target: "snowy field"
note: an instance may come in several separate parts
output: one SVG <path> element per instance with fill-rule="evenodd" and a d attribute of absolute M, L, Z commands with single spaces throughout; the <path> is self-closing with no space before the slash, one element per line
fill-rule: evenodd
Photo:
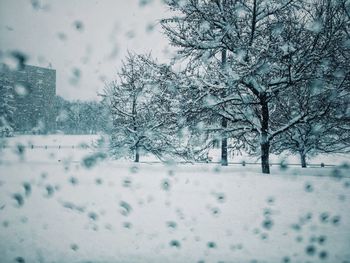
<path fill-rule="evenodd" d="M 260 175 L 258 165 L 220 167 L 215 164 L 168 164 L 143 163 L 136 165 L 132 163 L 111 161 L 82 162 L 95 154 L 93 149 L 88 146 L 99 137 L 85 136 L 25 136 L 9 139 L 0 154 L 0 262 L 126 262 L 270 262 L 350 262 L 350 170 L 345 167 L 319 168 L 306 168 L 293 167 L 282 169 L 278 166 L 272 166 L 272 175 Z M 347 160 L 344 156 L 327 160 L 342 162 Z M 30 145 L 41 145 L 36 148 Z"/>

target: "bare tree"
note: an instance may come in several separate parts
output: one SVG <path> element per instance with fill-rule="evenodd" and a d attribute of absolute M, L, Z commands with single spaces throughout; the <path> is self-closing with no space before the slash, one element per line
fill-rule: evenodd
<path fill-rule="evenodd" d="M 314 118 L 309 118 L 307 121 L 299 123 L 292 128 L 277 136 L 272 147 L 272 151 L 277 154 L 286 151 L 300 156 L 301 164 L 303 168 L 307 167 L 307 161 L 308 157 L 320 154 L 324 154 L 345 153 L 350 152 L 350 117 L 349 113 L 350 93 L 342 91 L 338 94 L 336 99 L 332 98 L 332 94 L 328 93 L 329 99 L 322 93 L 305 94 L 301 93 L 297 94 L 293 93 L 294 97 L 288 100 L 292 100 L 295 107 L 283 107 L 283 104 L 280 105 L 280 117 L 284 119 L 284 115 L 290 115 L 294 111 L 298 110 L 297 107 L 302 108 L 316 107 L 321 109 L 325 109 L 322 114 Z M 322 86 L 323 90 L 326 87 Z"/>
<path fill-rule="evenodd" d="M 300 0 L 278 1 L 256 0 L 245 1 L 239 0 L 225 0 L 211 1 L 189 0 L 181 4 L 177 1 L 169 1 L 170 8 L 182 14 L 162 21 L 163 28 L 171 43 L 181 48 L 179 55 L 190 59 L 190 64 L 202 62 L 210 64 L 219 59 L 217 54 L 223 50 L 227 50 L 227 60 L 224 68 L 216 67 L 215 78 L 202 78 L 202 85 L 198 88 L 206 88 L 211 91 L 225 90 L 218 97 L 216 92 L 212 92 L 211 96 L 215 96 L 214 108 L 217 114 L 227 119 L 228 126 L 220 128 L 225 132 L 230 132 L 233 137 L 250 145 L 253 150 L 260 152 L 263 173 L 269 173 L 269 159 L 270 147 L 276 137 L 298 124 L 322 115 L 324 110 L 309 107 L 303 111 L 297 111 L 283 119 L 278 118 L 276 108 L 279 102 L 290 95 L 291 91 L 295 89 L 310 89 L 307 83 L 316 82 L 323 79 L 324 75 L 330 75 L 331 68 L 327 65 L 328 61 L 332 61 L 332 66 L 338 65 L 334 55 L 339 50 L 345 51 L 341 45 L 347 36 L 344 32 L 344 24 L 348 22 L 341 4 L 337 1 L 311 0 Z M 335 89 L 337 85 L 332 86 L 328 85 L 328 89 Z M 273 120 L 279 119 L 279 123 Z"/>
<path fill-rule="evenodd" d="M 134 162 L 139 162 L 141 153 L 150 153 L 160 158 L 167 154 L 169 154 L 177 147 L 173 147 L 173 141 L 176 136 L 176 111 L 177 106 L 174 97 L 169 86 L 160 75 L 167 73 L 167 66 L 159 66 L 148 56 L 143 56 L 129 53 L 118 75 L 120 80 L 113 81 L 106 90 L 106 96 L 110 98 L 111 113 L 113 120 L 113 127 L 111 137 L 111 143 L 112 150 L 117 157 L 128 156 L 133 156 Z"/>

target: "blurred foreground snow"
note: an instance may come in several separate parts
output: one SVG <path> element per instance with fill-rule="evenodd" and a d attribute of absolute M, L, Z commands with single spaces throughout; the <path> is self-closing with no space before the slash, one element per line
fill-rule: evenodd
<path fill-rule="evenodd" d="M 2 149 L 0 171 L 0 262 L 348 262 L 350 255 L 350 185 L 349 170 L 345 168 L 313 168 L 303 169 L 296 167 L 282 170 L 278 167 L 273 167 L 271 176 L 259 174 L 259 166 L 237 166 L 221 167 L 214 164 L 179 165 L 137 164 L 125 162 L 103 161 L 87 167 L 77 160 L 92 153 L 92 149 L 80 148 L 41 148 L 24 151 L 19 159 L 18 148 Z M 70 142 L 91 144 L 92 137 L 61 137 L 55 141 L 66 145 Z M 53 142 L 53 136 L 40 139 Z M 21 144 L 26 145 L 26 140 Z"/>

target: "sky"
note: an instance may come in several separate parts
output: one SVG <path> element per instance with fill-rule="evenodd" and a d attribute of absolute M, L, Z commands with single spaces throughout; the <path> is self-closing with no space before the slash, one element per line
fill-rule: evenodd
<path fill-rule="evenodd" d="M 170 59 L 174 51 L 170 46 L 166 38 L 161 32 L 159 22 L 161 18 L 172 16 L 170 12 L 161 0 L 0 0 L 0 62 L 8 62 L 8 54 L 13 51 L 20 51 L 28 56 L 27 64 L 45 67 L 50 67 L 56 70 L 56 94 L 70 100 L 98 100 L 99 96 L 106 84 L 117 77 L 117 73 L 128 50 L 137 53 L 150 53 L 161 62 L 165 62 Z"/>

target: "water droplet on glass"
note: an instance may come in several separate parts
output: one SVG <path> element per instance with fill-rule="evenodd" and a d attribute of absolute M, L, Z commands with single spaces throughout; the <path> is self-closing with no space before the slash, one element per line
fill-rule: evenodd
<path fill-rule="evenodd" d="M 180 248 L 181 246 L 180 242 L 177 240 L 174 240 L 170 241 L 170 246 L 173 247 Z"/>
<path fill-rule="evenodd" d="M 330 216 L 328 212 L 324 212 L 320 214 L 320 218 L 319 216 L 321 222 L 324 223 L 325 223 L 329 221 L 329 218 Z"/>
<path fill-rule="evenodd" d="M 321 251 L 320 250 L 319 257 L 319 258 L 323 260 L 327 258 L 328 256 L 328 255 L 327 251 L 323 251 L 325 250 Z"/>
<path fill-rule="evenodd" d="M 77 20 L 73 22 L 73 25 L 76 30 L 82 32 L 84 29 L 84 25 L 82 21 Z"/>
<path fill-rule="evenodd" d="M 15 262 L 20 263 L 25 263 L 25 259 L 22 257 L 16 257 L 15 260 Z"/>
<path fill-rule="evenodd" d="M 122 215 L 127 216 L 131 213 L 132 209 L 132 208 L 127 202 L 123 201 L 121 201 L 119 205 L 120 205 L 121 210 L 120 211 Z"/>
<path fill-rule="evenodd" d="M 98 218 L 98 214 L 94 212 L 90 212 L 89 211 L 88 216 L 91 220 L 96 221 Z"/>
<path fill-rule="evenodd" d="M 76 251 L 80 248 L 79 247 L 77 244 L 71 244 L 70 246 L 71 250 Z"/>
<path fill-rule="evenodd" d="M 273 225 L 273 221 L 269 218 L 266 218 L 262 223 L 263 228 L 268 229 L 266 230 L 270 230 L 271 229 Z"/>
<path fill-rule="evenodd" d="M 54 187 L 50 185 L 47 185 L 45 188 L 47 192 L 46 195 L 46 197 L 52 197 L 54 193 Z"/>
<path fill-rule="evenodd" d="M 169 180 L 165 180 L 167 179 L 163 180 L 161 184 L 161 188 L 166 191 L 170 190 L 170 184 Z"/>
<path fill-rule="evenodd" d="M 24 200 L 23 196 L 19 193 L 16 193 L 11 196 L 16 200 L 17 204 L 18 207 L 22 207 L 24 204 Z"/>
<path fill-rule="evenodd" d="M 166 222 L 167 227 L 174 229 L 178 227 L 177 226 L 176 222 L 172 221 L 167 221 L 169 222 Z"/>
<path fill-rule="evenodd" d="M 15 93 L 20 97 L 24 97 L 28 95 L 29 93 L 29 88 L 25 85 L 21 83 L 16 83 L 14 86 Z"/>
<path fill-rule="evenodd" d="M 340 222 L 341 217 L 339 216 L 333 216 L 331 220 L 332 224 L 336 226 L 337 226 L 341 223 Z"/>
<path fill-rule="evenodd" d="M 210 248 L 217 248 L 217 246 L 215 242 L 211 241 L 207 243 L 207 247 Z"/>
<path fill-rule="evenodd" d="M 31 193 L 31 187 L 30 183 L 26 182 L 22 184 L 24 185 L 23 186 L 25 191 L 25 196 L 28 197 Z"/>
<path fill-rule="evenodd" d="M 310 245 L 305 248 L 305 252 L 308 256 L 312 256 L 315 255 L 316 251 L 316 247 L 312 245 Z"/>
<path fill-rule="evenodd" d="M 311 183 L 306 183 L 304 188 L 306 192 L 312 192 L 313 191 L 313 187 Z"/>

